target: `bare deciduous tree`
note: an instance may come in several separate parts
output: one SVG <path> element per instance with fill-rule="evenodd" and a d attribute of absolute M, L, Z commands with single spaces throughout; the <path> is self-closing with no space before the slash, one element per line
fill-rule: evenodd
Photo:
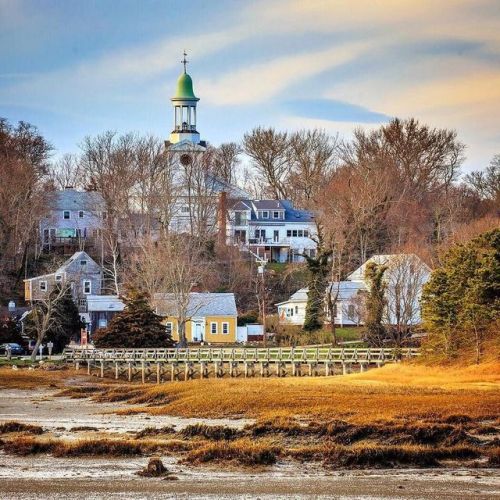
<path fill-rule="evenodd" d="M 268 194 L 275 199 L 288 199 L 289 191 L 286 180 L 290 170 L 290 152 L 291 154 L 289 135 L 285 132 L 278 132 L 272 128 L 266 129 L 259 127 L 254 129 L 249 133 L 245 134 L 243 140 L 243 151 L 252 159 L 260 180 L 264 187 L 268 188 Z"/>

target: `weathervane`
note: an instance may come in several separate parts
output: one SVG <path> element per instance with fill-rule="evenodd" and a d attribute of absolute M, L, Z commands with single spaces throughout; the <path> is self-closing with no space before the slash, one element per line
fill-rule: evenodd
<path fill-rule="evenodd" d="M 187 54 L 184 49 L 183 55 L 184 57 L 182 61 L 181 62 L 184 66 L 184 73 L 186 73 L 186 65 L 189 61 L 186 58 Z"/>

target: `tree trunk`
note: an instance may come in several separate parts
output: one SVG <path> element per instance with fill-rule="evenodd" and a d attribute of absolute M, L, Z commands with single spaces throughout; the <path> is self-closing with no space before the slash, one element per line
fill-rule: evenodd
<path fill-rule="evenodd" d="M 43 338 L 38 337 L 31 355 L 31 361 L 34 363 L 36 361 L 36 357 L 40 346 L 42 343 Z"/>

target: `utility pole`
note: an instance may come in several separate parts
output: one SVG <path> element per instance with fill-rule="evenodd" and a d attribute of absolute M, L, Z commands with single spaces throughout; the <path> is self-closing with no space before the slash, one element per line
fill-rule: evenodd
<path fill-rule="evenodd" d="M 258 265 L 257 272 L 260 277 L 257 286 L 258 290 L 257 295 L 260 308 L 263 326 L 263 338 L 264 346 L 268 345 L 267 344 L 266 321 L 266 293 L 265 272 L 265 268 L 268 262 L 268 261 L 265 257 L 261 257 L 250 250 L 249 251 L 255 258 L 256 262 Z"/>

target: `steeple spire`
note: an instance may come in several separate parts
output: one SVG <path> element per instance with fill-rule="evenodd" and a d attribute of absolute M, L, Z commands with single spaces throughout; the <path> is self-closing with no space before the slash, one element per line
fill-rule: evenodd
<path fill-rule="evenodd" d="M 189 61 L 186 58 L 187 54 L 185 50 L 183 52 L 183 56 L 184 56 L 182 61 L 180 62 L 183 64 L 184 68 L 184 74 L 186 74 L 186 66 Z"/>

